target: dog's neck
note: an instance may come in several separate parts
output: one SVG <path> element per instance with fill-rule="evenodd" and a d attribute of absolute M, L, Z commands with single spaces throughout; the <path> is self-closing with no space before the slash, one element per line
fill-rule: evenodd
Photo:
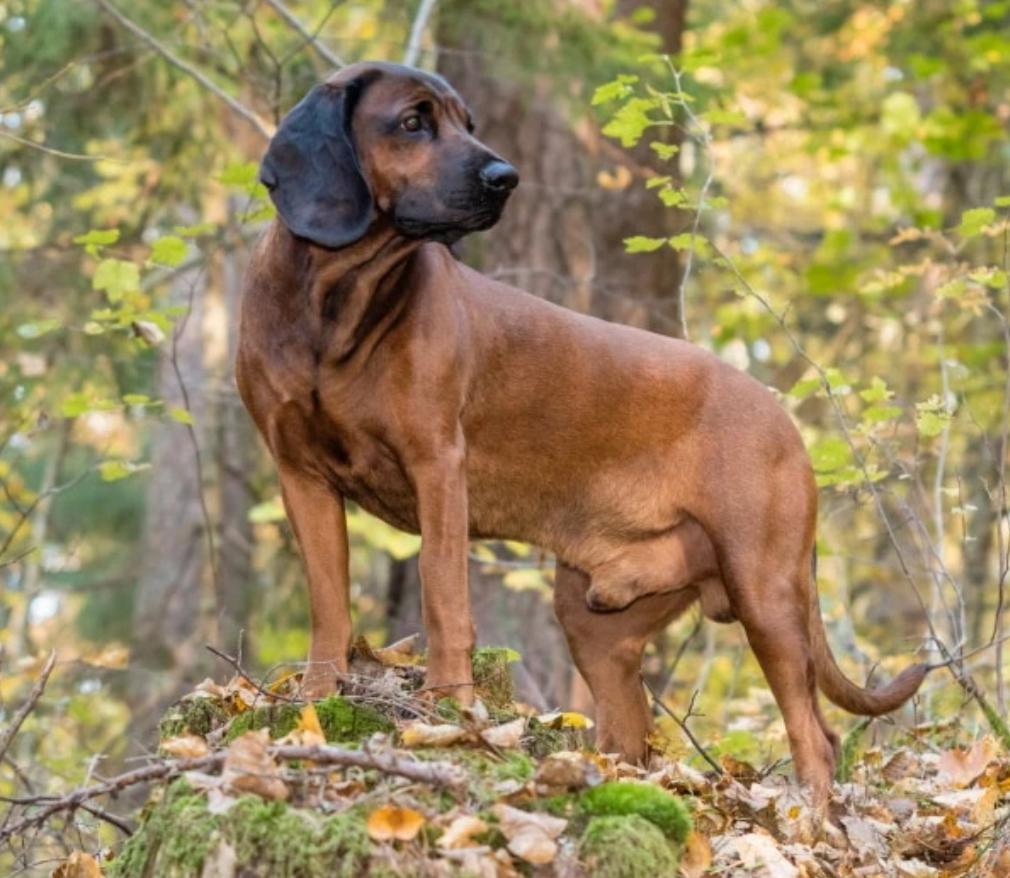
<path fill-rule="evenodd" d="M 297 239 L 279 223 L 278 233 L 288 237 L 288 246 L 303 251 L 300 258 L 289 263 L 301 266 L 299 285 L 308 299 L 308 313 L 313 326 L 318 355 L 322 361 L 339 364 L 381 335 L 405 306 L 409 292 L 401 281 L 411 262 L 413 255 L 425 240 L 404 237 L 388 220 L 380 218 L 362 239 L 338 250 L 331 250 Z"/>

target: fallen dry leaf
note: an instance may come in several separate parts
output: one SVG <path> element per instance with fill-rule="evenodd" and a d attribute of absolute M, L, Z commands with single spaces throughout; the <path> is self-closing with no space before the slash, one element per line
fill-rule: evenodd
<path fill-rule="evenodd" d="M 494 727 L 480 731 L 480 737 L 487 743 L 492 746 L 505 749 L 510 749 L 518 747 L 526 727 L 526 721 L 523 717 Z"/>
<path fill-rule="evenodd" d="M 981 827 L 989 824 L 993 821 L 995 809 L 999 799 L 997 787 L 987 787 L 962 790 L 933 796 L 932 800 L 937 804 L 967 819 L 976 826 Z"/>
<path fill-rule="evenodd" d="M 556 840 L 567 826 L 567 820 L 540 813 L 528 812 L 501 803 L 494 805 L 493 812 L 500 821 L 500 829 L 507 841 L 507 849 L 516 856 L 532 864 L 544 864 L 552 862 L 558 851 Z"/>
<path fill-rule="evenodd" d="M 184 758 L 193 758 L 205 756 L 209 753 L 209 748 L 205 739 L 201 736 L 190 734 L 184 734 L 163 740 L 160 745 L 161 750 L 173 756 Z"/>
<path fill-rule="evenodd" d="M 469 815 L 463 815 L 455 818 L 438 841 L 438 847 L 446 849 L 457 849 L 474 847 L 473 837 L 488 831 L 488 826 L 482 819 Z"/>
<path fill-rule="evenodd" d="M 711 846 L 707 837 L 696 831 L 692 831 L 686 841 L 679 865 L 679 871 L 683 878 L 701 878 L 712 865 L 713 855 Z"/>
<path fill-rule="evenodd" d="M 313 704 L 309 702 L 303 707 L 296 727 L 276 743 L 305 746 L 324 746 L 327 742 L 320 723 L 317 713 Z"/>
<path fill-rule="evenodd" d="M 52 878 L 103 878 L 103 874 L 97 860 L 91 855 L 80 852 L 73 852 L 70 857 L 53 871 Z"/>
<path fill-rule="evenodd" d="M 733 847 L 751 876 L 758 878 L 799 878 L 800 872 L 796 866 L 787 860 L 772 837 L 761 833 L 749 833 L 732 840 Z"/>
<path fill-rule="evenodd" d="M 911 775 L 917 769 L 918 761 L 914 754 L 909 749 L 902 749 L 890 758 L 882 770 L 882 775 L 887 782 L 893 785 Z"/>
<path fill-rule="evenodd" d="M 556 711 L 537 716 L 538 721 L 544 725 L 556 729 L 568 729 L 575 730 L 592 729 L 595 724 L 591 719 L 577 712 L 562 712 Z"/>
<path fill-rule="evenodd" d="M 543 759 L 534 776 L 534 783 L 539 795 L 554 795 L 559 793 L 573 791 L 596 785 L 602 782 L 603 774 L 597 762 L 578 751 L 560 751 Z"/>
<path fill-rule="evenodd" d="M 245 733 L 234 740 L 227 749 L 222 775 L 224 785 L 234 790 L 252 793 L 271 800 L 283 800 L 288 798 L 289 793 L 286 785 L 282 779 L 278 767 L 268 752 L 270 741 L 269 732 L 265 729 Z"/>
<path fill-rule="evenodd" d="M 373 657 L 386 666 L 391 666 L 409 664 L 417 664 L 420 660 L 416 653 L 416 647 L 419 635 L 413 634 L 385 647 L 372 650 Z"/>
<path fill-rule="evenodd" d="M 412 809 L 401 808 L 386 805 L 370 813 L 366 826 L 369 836 L 375 841 L 389 841 L 393 840 L 406 841 L 414 840 L 426 822 L 423 815 Z"/>
<path fill-rule="evenodd" d="M 413 722 L 400 731 L 400 741 L 402 745 L 409 748 L 431 746 L 447 746 L 457 742 L 466 737 L 467 733 L 462 727 L 454 724 L 441 724 L 433 725 L 421 722 Z"/>
<path fill-rule="evenodd" d="M 949 750 L 942 754 L 937 764 L 938 782 L 944 785 L 963 788 L 969 785 L 983 773 L 999 752 L 999 745 L 992 737 L 987 736 L 976 742 L 968 751 L 957 749 Z"/>

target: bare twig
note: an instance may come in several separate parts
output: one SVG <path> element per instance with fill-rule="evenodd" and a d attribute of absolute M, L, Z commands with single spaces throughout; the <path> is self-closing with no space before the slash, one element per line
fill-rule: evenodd
<path fill-rule="evenodd" d="M 228 663 L 242 679 L 246 680 L 256 692 L 272 701 L 277 701 L 289 703 L 304 703 L 305 699 L 294 698 L 271 692 L 253 680 L 252 676 L 242 667 L 238 659 L 229 655 L 209 644 L 205 644 L 205 648 L 214 655 Z"/>
<path fill-rule="evenodd" d="M 41 806 L 37 812 L 0 829 L 0 842 L 5 842 L 43 824 L 55 814 L 84 808 L 94 799 L 140 785 L 174 778 L 186 772 L 219 770 L 225 762 L 226 750 L 208 756 L 176 760 L 165 760 L 127 772 L 96 784 L 79 788 L 61 797 L 35 796 L 11 801 L 20 806 Z M 310 760 L 316 763 L 377 770 L 443 789 L 457 789 L 465 782 L 465 776 L 459 768 L 447 762 L 424 762 L 391 750 L 376 751 L 366 746 L 362 751 L 329 746 L 310 746 L 280 745 L 271 747 L 268 752 L 276 759 L 283 761 Z"/>
<path fill-rule="evenodd" d="M 269 6 L 274 9 L 287 24 L 304 38 L 305 44 L 309 45 L 327 62 L 337 68 L 346 67 L 346 62 L 324 45 L 318 38 L 318 29 L 315 34 L 307 28 L 280 0 L 262 0 Z M 334 5 L 326 17 L 328 18 L 336 4 Z"/>
<path fill-rule="evenodd" d="M 195 80 L 205 89 L 227 104 L 231 110 L 244 119 L 265 139 L 269 139 L 273 133 L 270 127 L 258 117 L 256 113 L 241 103 L 226 92 L 203 73 L 178 56 L 153 36 L 127 17 L 108 0 L 92 0 L 111 16 L 124 28 L 147 44 L 171 64 Z"/>
<path fill-rule="evenodd" d="M 49 678 L 54 668 L 56 660 L 56 653 L 54 649 L 50 655 L 40 675 L 34 684 L 27 699 L 14 716 L 11 722 L 0 738 L 0 760 L 4 757 L 8 748 L 25 720 L 35 707 L 42 695 Z"/>
<path fill-rule="evenodd" d="M 654 703 L 679 726 L 690 742 L 714 771 L 720 776 L 724 775 L 724 770 L 705 749 L 695 737 L 687 725 L 687 720 L 694 714 L 693 709 L 695 700 L 698 692 L 693 693 L 687 716 L 682 720 L 674 714 L 670 708 L 663 702 L 643 674 L 640 675 L 642 682 L 650 694 Z"/>
<path fill-rule="evenodd" d="M 422 40 L 430 17 L 438 0 L 422 0 L 420 6 L 413 22 L 403 61 L 405 65 L 412 66 L 416 65 L 420 53 Z"/>
<path fill-rule="evenodd" d="M 117 828 L 128 837 L 132 836 L 134 832 L 134 827 L 127 821 L 120 817 L 97 806 L 90 804 L 83 804 L 81 809 L 91 814 L 97 818 Z"/>

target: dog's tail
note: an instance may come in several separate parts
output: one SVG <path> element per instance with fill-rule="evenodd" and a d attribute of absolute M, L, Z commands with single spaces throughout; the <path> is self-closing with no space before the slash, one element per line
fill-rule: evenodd
<path fill-rule="evenodd" d="M 819 604 L 816 577 L 816 549 L 812 559 L 810 619 L 810 633 L 816 677 L 819 688 L 830 701 L 852 714 L 867 716 L 878 716 L 897 709 L 916 693 L 930 668 L 925 664 L 914 664 L 904 670 L 888 684 L 874 689 L 861 688 L 846 677 L 837 664 L 828 644 Z"/>

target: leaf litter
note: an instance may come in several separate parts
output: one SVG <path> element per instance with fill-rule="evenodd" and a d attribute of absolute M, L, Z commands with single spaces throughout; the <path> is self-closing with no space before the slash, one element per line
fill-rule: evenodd
<path fill-rule="evenodd" d="M 380 650 L 359 645 L 341 696 L 315 704 L 299 702 L 299 674 L 289 674 L 267 687 L 240 674 L 225 685 L 206 680 L 180 702 L 164 724 L 160 758 L 186 761 L 224 754 L 219 771 L 187 771 L 180 780 L 192 794 L 205 797 L 207 814 L 216 819 L 250 796 L 281 809 L 328 818 L 356 816 L 372 848 L 363 874 L 447 875 L 468 874 L 498 878 L 527 874 L 573 878 L 594 874 L 580 856 L 594 824 L 617 819 L 639 826 L 642 816 L 673 855 L 658 872 L 636 853 L 622 853 L 616 872 L 595 854 L 589 865 L 601 874 L 648 878 L 659 876 L 747 875 L 759 878 L 906 878 L 1010 878 L 1010 756 L 993 737 L 984 737 L 965 749 L 936 747 L 913 735 L 904 746 L 866 750 L 844 783 L 835 783 L 827 820 L 815 811 L 807 794 L 784 774 L 768 773 L 723 753 L 719 775 L 698 758 L 678 759 L 656 753 L 647 767 L 634 766 L 588 747 L 589 718 L 563 711 L 539 715 L 496 691 L 467 709 L 448 701 L 433 704 L 416 696 L 425 669 L 411 639 Z M 75 852 L 51 873 L 58 878 L 131 877 L 112 856 Z M 335 703 L 348 711 L 376 711 L 389 728 L 352 741 L 333 739 Z M 388 770 L 277 756 L 283 753 L 318 753 L 335 744 L 359 749 Z M 649 788 L 685 805 L 692 825 L 680 835 L 643 795 L 639 807 L 634 790 Z M 237 717 L 274 710 L 279 722 L 228 737 Z M 453 769 L 440 783 L 416 781 L 395 770 L 420 764 Z M 588 803 L 612 786 L 620 789 L 622 805 L 593 810 Z M 237 874 L 260 874 L 229 853 Z M 146 812 L 156 809 L 171 787 L 155 794 Z M 143 825 L 130 845 L 142 844 Z"/>

